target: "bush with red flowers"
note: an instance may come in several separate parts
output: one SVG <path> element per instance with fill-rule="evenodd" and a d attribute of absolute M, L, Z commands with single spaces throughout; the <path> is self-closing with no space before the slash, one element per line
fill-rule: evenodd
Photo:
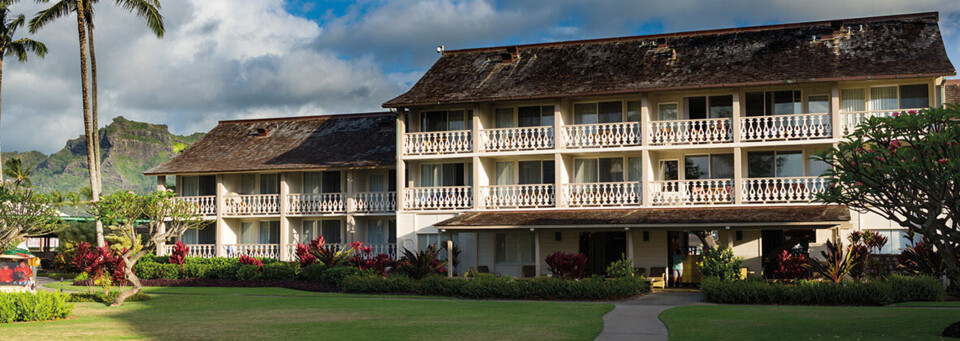
<path fill-rule="evenodd" d="M 546 257 L 546 262 L 552 275 L 555 277 L 567 279 L 572 279 L 583 278 L 585 271 L 585 267 L 587 263 L 587 257 L 581 253 L 570 253 L 556 252 Z"/>
<path fill-rule="evenodd" d="M 182 266 L 185 261 L 190 248 L 185 244 L 181 241 L 177 241 L 173 248 L 173 251 L 168 259 L 169 262 L 175 264 Z"/>
<path fill-rule="evenodd" d="M 248 256 L 249 255 L 241 255 L 239 258 L 239 263 L 243 265 L 250 265 L 255 266 L 258 268 L 262 267 L 263 265 L 262 261 L 256 258 Z"/>
<path fill-rule="evenodd" d="M 805 266 L 808 262 L 806 255 L 802 254 L 793 254 L 787 250 L 785 250 L 777 256 L 776 263 L 776 267 L 773 272 L 774 277 L 778 279 L 788 279 L 790 280 L 805 279 L 809 278 L 810 273 Z"/>
<path fill-rule="evenodd" d="M 110 249 L 109 244 L 102 247 L 94 247 L 90 244 L 85 242 L 81 242 L 77 244 L 74 258 L 71 263 L 95 281 L 99 281 L 108 280 L 114 283 L 125 283 L 124 264 L 122 258 L 117 255 Z"/>

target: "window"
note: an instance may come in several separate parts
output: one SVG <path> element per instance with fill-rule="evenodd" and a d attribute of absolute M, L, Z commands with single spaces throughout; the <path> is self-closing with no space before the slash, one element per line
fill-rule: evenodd
<path fill-rule="evenodd" d="M 259 244 L 279 244 L 279 221 L 259 221 L 259 231 L 258 240 Z"/>
<path fill-rule="evenodd" d="M 195 196 L 199 195 L 199 176 L 182 176 L 181 182 L 180 195 L 183 196 Z"/>
<path fill-rule="evenodd" d="M 257 240 L 256 225 L 252 222 L 241 222 L 240 241 L 241 244 L 256 244 Z"/>
<path fill-rule="evenodd" d="M 704 179 L 728 179 L 733 178 L 733 154 L 717 154 L 715 155 L 695 155 L 685 157 L 685 179 L 689 180 Z"/>
<path fill-rule="evenodd" d="M 463 163 L 454 163 L 450 164 L 427 164 L 421 165 L 421 187 L 464 186 L 469 184 L 470 178 L 470 169 Z"/>
<path fill-rule="evenodd" d="M 514 113 L 512 108 L 499 108 L 495 110 L 495 126 L 498 128 L 509 128 L 515 126 L 514 119 Z"/>
<path fill-rule="evenodd" d="M 180 238 L 180 242 L 181 241 L 185 244 L 198 244 L 198 230 L 193 228 L 191 228 L 184 231 L 184 232 Z"/>
<path fill-rule="evenodd" d="M 809 176 L 820 176 L 826 173 L 832 167 L 828 163 L 818 160 L 810 158 L 809 161 Z"/>
<path fill-rule="evenodd" d="M 518 127 L 524 127 L 549 126 L 554 126 L 554 106 L 534 106 L 530 107 L 518 107 Z"/>
<path fill-rule="evenodd" d="M 733 114 L 733 99 L 731 94 L 727 96 L 713 96 L 709 97 L 709 118 L 731 118 Z"/>
<path fill-rule="evenodd" d="M 661 160 L 659 164 L 659 179 L 663 181 L 671 181 L 679 179 L 679 160 Z"/>
<path fill-rule="evenodd" d="M 384 174 L 372 174 L 368 176 L 368 191 L 373 192 L 383 192 L 387 190 L 388 184 L 387 176 Z"/>
<path fill-rule="evenodd" d="M 519 184 L 554 184 L 554 161 L 519 161 L 518 164 Z"/>
<path fill-rule="evenodd" d="M 278 174 L 260 174 L 260 194 L 279 194 L 279 183 L 280 183 Z"/>
<path fill-rule="evenodd" d="M 321 220 L 319 234 L 329 243 L 341 243 L 341 225 L 339 220 Z"/>
<path fill-rule="evenodd" d="M 424 250 L 431 245 L 441 250 L 439 260 L 446 260 L 446 246 L 445 241 L 450 240 L 447 234 L 439 235 L 441 234 L 418 234 L 417 237 L 418 250 Z M 454 235 L 452 240 L 454 245 L 459 245 L 459 235 Z"/>
<path fill-rule="evenodd" d="M 771 151 L 767 152 L 748 152 L 748 177 L 753 178 L 782 177 L 799 177 L 803 176 L 803 167 L 804 161 L 801 151 L 796 151 L 776 152 Z"/>
<path fill-rule="evenodd" d="M 303 193 L 337 193 L 341 192 L 341 171 L 324 171 L 322 172 L 305 172 L 303 175 Z"/>
<path fill-rule="evenodd" d="M 912 109 L 925 108 L 930 106 L 928 88 L 927 84 L 917 84 L 915 85 L 902 85 L 899 87 L 900 93 L 900 109 Z"/>
<path fill-rule="evenodd" d="M 841 93 L 841 110 L 845 112 L 862 111 L 870 110 L 873 111 L 880 111 L 906 109 L 916 109 L 930 107 L 929 88 L 927 84 L 915 84 L 911 85 L 869 87 L 869 101 L 866 100 L 866 90 L 862 88 L 843 89 Z M 869 104 L 869 109 L 867 109 L 867 104 Z"/>
<path fill-rule="evenodd" d="M 186 230 L 179 240 L 186 244 L 216 244 L 215 228 L 211 222 L 199 228 L 191 228 Z"/>
<path fill-rule="evenodd" d="M 583 124 L 612 123 L 621 122 L 623 118 L 623 103 L 619 101 L 613 102 L 585 103 L 579 103 L 574 105 L 574 116 L 575 124 Z"/>
<path fill-rule="evenodd" d="M 614 182 L 622 182 L 624 178 L 623 158 L 601 158 L 599 159 L 575 159 L 575 179 L 577 183 Z"/>
<path fill-rule="evenodd" d="M 534 249 L 534 236 L 532 233 L 523 232 L 519 233 L 500 233 L 496 234 L 495 263 L 500 264 L 529 264 L 535 262 Z"/>
<path fill-rule="evenodd" d="M 749 92 L 745 93 L 745 107 L 747 116 L 793 115 L 803 113 L 802 106 L 801 92 L 796 90 L 789 90 L 785 91 Z"/>
<path fill-rule="evenodd" d="M 915 235 L 913 240 L 910 239 L 906 230 L 882 229 L 872 229 L 871 231 L 875 232 L 887 238 L 888 241 L 880 251 L 881 254 L 900 254 L 905 248 L 922 239 L 921 235 Z"/>
<path fill-rule="evenodd" d="M 831 111 L 830 99 L 829 95 L 812 95 L 807 97 L 808 113 L 830 113 Z"/>
<path fill-rule="evenodd" d="M 686 101 L 686 107 L 687 115 L 688 119 L 703 119 L 707 118 L 707 102 L 706 97 L 689 97 L 685 99 Z"/>
<path fill-rule="evenodd" d="M 341 171 L 323 171 L 322 174 L 322 184 L 321 193 L 337 193 L 341 192 Z"/>
<path fill-rule="evenodd" d="M 721 96 L 707 96 L 689 97 L 685 98 L 687 117 L 691 119 L 722 118 L 728 118 L 732 117 L 733 100 L 732 95 L 723 95 Z"/>
<path fill-rule="evenodd" d="M 890 86 L 888 87 L 876 87 L 870 88 L 870 106 L 871 110 L 890 110 L 899 109 L 899 106 L 897 96 L 897 86 Z"/>
<path fill-rule="evenodd" d="M 395 225 L 395 221 L 391 219 L 373 219 L 368 221 L 367 228 L 366 243 L 396 243 Z"/>
<path fill-rule="evenodd" d="M 865 89 L 856 88 L 854 89 L 843 89 L 841 92 L 841 111 L 846 112 L 853 112 L 864 111 L 866 110 L 865 101 Z"/>
<path fill-rule="evenodd" d="M 509 161 L 507 162 L 497 162 L 496 165 L 497 169 L 496 178 L 496 185 L 512 185 L 516 183 L 514 179 L 515 170 L 514 166 L 514 162 Z"/>
<path fill-rule="evenodd" d="M 253 194 L 256 190 L 256 174 L 241 174 L 241 194 Z"/>
<path fill-rule="evenodd" d="M 425 132 L 456 130 L 465 130 L 470 129 L 471 125 L 472 110 L 452 110 L 450 111 L 430 111 L 421 113 L 421 130 Z"/>
<path fill-rule="evenodd" d="M 642 181 L 642 159 L 639 157 L 628 157 L 628 181 L 635 182 Z"/>
<path fill-rule="evenodd" d="M 678 120 L 678 103 L 662 103 L 658 105 L 658 120 Z"/>
<path fill-rule="evenodd" d="M 627 122 L 641 122 L 642 106 L 640 101 L 631 101 L 627 103 Z"/>
<path fill-rule="evenodd" d="M 301 243 L 306 243 L 316 238 L 316 231 L 317 221 L 313 220 L 304 220 L 298 233 L 297 239 Z"/>

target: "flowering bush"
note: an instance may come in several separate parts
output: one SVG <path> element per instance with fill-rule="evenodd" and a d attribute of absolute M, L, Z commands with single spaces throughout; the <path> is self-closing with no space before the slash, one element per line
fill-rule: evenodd
<path fill-rule="evenodd" d="M 243 265 L 251 265 L 255 266 L 259 268 L 263 266 L 263 263 L 258 259 L 245 255 L 241 255 L 239 258 L 239 263 Z"/>
<path fill-rule="evenodd" d="M 187 255 L 189 251 L 189 247 L 182 243 L 182 241 L 177 241 L 173 248 L 173 251 L 168 259 L 169 262 L 175 264 L 183 266 Z"/>
<path fill-rule="evenodd" d="M 328 268 L 347 263 L 351 260 L 351 256 L 357 246 L 338 250 L 332 247 L 327 247 L 324 236 L 318 236 L 307 245 L 302 243 L 298 244 L 296 254 L 299 261 L 303 267 L 319 262 L 324 264 Z M 354 242 L 351 246 L 360 242 Z"/>
<path fill-rule="evenodd" d="M 554 277 L 569 279 L 574 279 L 583 277 L 587 261 L 587 257 L 581 253 L 568 253 L 556 252 L 546 257 L 546 261 L 549 270 Z"/>
<path fill-rule="evenodd" d="M 408 249 L 404 249 L 404 256 L 395 264 L 398 271 L 414 279 L 421 279 L 433 274 L 442 274 L 447 272 L 446 266 L 447 262 L 439 260 L 440 250 L 433 245 L 429 245 L 425 250 L 417 251 L 412 251 Z"/>
<path fill-rule="evenodd" d="M 635 272 L 633 266 L 633 261 L 627 258 L 625 254 L 623 254 L 621 259 L 610 263 L 606 270 L 607 277 L 618 278 L 631 277 L 635 275 Z"/>
<path fill-rule="evenodd" d="M 774 278 L 795 280 L 798 279 L 807 279 L 809 276 L 809 272 L 804 266 L 808 261 L 807 256 L 801 253 L 799 254 L 794 254 L 786 250 L 785 250 L 776 257 L 776 266 L 773 272 Z"/>
<path fill-rule="evenodd" d="M 743 257 L 735 256 L 731 248 L 718 248 L 705 248 L 702 254 L 702 261 L 698 264 L 700 273 L 704 277 L 708 277 L 715 278 L 726 281 L 730 281 L 740 279 L 740 268 L 742 267 Z"/>
<path fill-rule="evenodd" d="M 77 244 L 74 258 L 72 262 L 75 266 L 96 282 L 100 282 L 103 286 L 108 286 L 112 283 L 125 283 L 124 264 L 123 260 L 112 251 L 108 244 L 103 247 L 93 247 L 90 243 L 82 242 Z"/>
<path fill-rule="evenodd" d="M 386 254 L 381 253 L 376 255 L 372 255 L 372 248 L 363 245 L 359 242 L 355 242 L 351 244 L 355 250 L 354 255 L 351 259 L 350 264 L 361 270 L 371 270 L 379 276 L 385 276 L 390 269 L 394 267 L 396 262 L 393 258 Z"/>

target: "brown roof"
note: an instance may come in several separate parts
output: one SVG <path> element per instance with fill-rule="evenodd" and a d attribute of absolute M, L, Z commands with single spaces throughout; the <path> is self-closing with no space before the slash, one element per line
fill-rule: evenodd
<path fill-rule="evenodd" d="M 679 89 L 777 84 L 795 82 L 829 81 L 880 78 L 955 75 L 955 70 L 947 56 L 938 25 L 938 13 L 926 13 L 680 33 L 475 49 L 446 51 L 424 76 L 406 93 L 385 103 L 383 107 L 394 107 L 520 99 L 550 98 Z"/>
<path fill-rule="evenodd" d="M 222 121 L 201 139 L 170 161 L 147 171 L 146 175 L 229 172 L 264 170 L 283 170 L 391 166 L 396 163 L 395 116 L 389 112 L 377 113 L 247 120 Z M 259 129 L 266 129 L 266 136 L 255 136 Z"/>
<path fill-rule="evenodd" d="M 945 102 L 948 103 L 960 104 L 960 79 L 952 79 L 946 81 L 945 88 Z"/>
<path fill-rule="evenodd" d="M 747 225 L 769 223 L 833 223 L 850 221 L 849 209 L 845 206 L 829 205 L 798 205 L 797 206 L 719 207 L 649 208 L 625 209 L 557 210 L 490 212 L 467 212 L 436 224 L 440 228 L 463 228 L 529 226 L 613 225 L 668 225 L 691 224 L 714 224 Z"/>

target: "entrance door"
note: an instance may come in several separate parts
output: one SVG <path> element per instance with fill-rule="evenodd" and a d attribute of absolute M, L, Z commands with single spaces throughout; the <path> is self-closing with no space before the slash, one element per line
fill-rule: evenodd
<path fill-rule="evenodd" d="M 600 231 L 602 232 L 582 232 L 580 235 L 580 252 L 587 256 L 587 270 L 589 274 L 605 274 L 606 269 L 609 264 L 622 258 L 626 251 L 626 232 Z"/>

